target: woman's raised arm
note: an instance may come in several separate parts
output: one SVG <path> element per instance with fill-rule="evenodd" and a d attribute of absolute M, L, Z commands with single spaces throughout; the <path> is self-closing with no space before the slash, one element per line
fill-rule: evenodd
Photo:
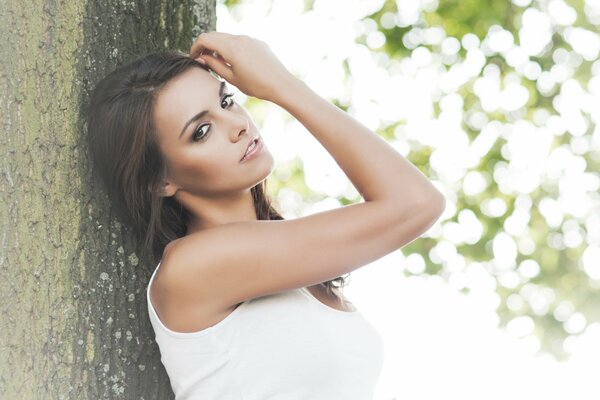
<path fill-rule="evenodd" d="M 264 44 L 251 38 L 225 34 L 208 34 L 202 41 L 202 47 L 221 53 L 218 57 L 207 56 L 206 61 L 218 74 L 249 95 L 259 95 L 281 106 L 306 127 L 334 158 L 364 198 L 363 202 L 290 220 L 258 221 L 240 221 L 217 226 L 188 235 L 167 246 L 162 262 L 169 265 L 157 290 L 173 309 L 194 309 L 194 316 L 222 312 L 242 301 L 269 294 L 312 285 L 342 276 L 407 244 L 423 233 L 439 218 L 445 207 L 444 197 L 421 172 L 376 134 L 332 104 L 320 97 L 305 84 L 284 69 Z M 246 67 L 238 68 L 239 63 L 247 63 Z"/>

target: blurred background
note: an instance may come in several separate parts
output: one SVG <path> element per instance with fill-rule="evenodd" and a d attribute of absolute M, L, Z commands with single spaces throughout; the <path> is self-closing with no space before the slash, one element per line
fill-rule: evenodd
<path fill-rule="evenodd" d="M 447 196 L 446 212 L 427 233 L 403 248 L 351 273 L 344 294 L 382 334 L 386 351 L 383 371 L 377 388 L 376 400 L 409 399 L 600 399 L 600 179 L 600 60 L 600 0 L 483 1 L 387 0 L 255 0 L 217 1 L 217 31 L 245 34 L 264 40 L 292 73 L 306 82 L 311 88 L 380 135 L 421 170 Z M 268 190 L 286 219 L 361 201 L 357 192 L 329 154 L 304 128 L 279 106 L 235 92 L 235 99 L 250 111 L 275 159 L 275 170 L 268 180 Z"/>

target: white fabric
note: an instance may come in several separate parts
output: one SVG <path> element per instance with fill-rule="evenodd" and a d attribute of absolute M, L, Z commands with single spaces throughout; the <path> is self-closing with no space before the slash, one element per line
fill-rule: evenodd
<path fill-rule="evenodd" d="M 149 315 L 161 356 L 177 400 L 197 399 L 204 400 L 371 400 L 383 363 L 383 343 L 380 335 L 358 310 L 353 312 L 340 311 L 323 304 L 305 288 L 297 289 L 252 299 L 243 303 L 224 319 L 211 327 L 192 333 L 175 332 L 167 328 L 160 320 L 150 300 L 150 286 L 159 267 L 159 263 L 148 284 L 147 295 Z"/>

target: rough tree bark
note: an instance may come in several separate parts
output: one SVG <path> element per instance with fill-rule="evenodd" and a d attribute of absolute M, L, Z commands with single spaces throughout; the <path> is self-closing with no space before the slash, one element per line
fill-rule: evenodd
<path fill-rule="evenodd" d="M 86 103 L 92 86 L 115 66 L 145 53 L 169 48 L 187 51 L 196 34 L 216 27 L 215 0 L 109 0 L 105 1 L 61 0 L 4 0 L 0 10 L 0 120 L 4 129 L 0 141 L 0 399 L 165 399 L 173 396 L 148 317 L 145 288 L 155 265 L 138 258 L 139 249 L 130 232 L 116 221 L 100 185 L 92 176 L 84 139 L 85 129 L 81 105 Z"/>

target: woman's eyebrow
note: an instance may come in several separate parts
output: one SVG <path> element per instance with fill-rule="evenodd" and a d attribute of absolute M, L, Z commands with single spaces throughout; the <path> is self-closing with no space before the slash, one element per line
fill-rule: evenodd
<path fill-rule="evenodd" d="M 187 121 L 182 130 L 179 136 L 180 139 L 182 135 L 183 135 L 189 125 L 195 121 L 203 117 L 208 113 L 208 110 L 204 110 L 195 115 L 189 120 Z M 218 97 L 221 98 L 222 94 L 223 94 L 226 87 L 226 81 L 222 80 L 220 85 Z"/>

